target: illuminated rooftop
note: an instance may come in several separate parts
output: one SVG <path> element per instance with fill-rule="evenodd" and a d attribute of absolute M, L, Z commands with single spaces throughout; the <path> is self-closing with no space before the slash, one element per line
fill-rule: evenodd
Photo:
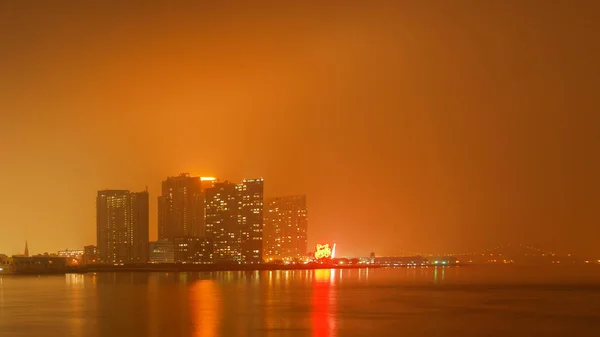
<path fill-rule="evenodd" d="M 264 181 L 263 178 L 257 178 L 253 179 L 243 179 L 243 182 L 257 182 Z"/>

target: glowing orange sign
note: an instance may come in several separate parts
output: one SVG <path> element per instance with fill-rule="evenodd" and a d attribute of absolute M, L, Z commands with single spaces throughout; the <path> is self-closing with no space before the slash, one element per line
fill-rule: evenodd
<path fill-rule="evenodd" d="M 316 247 L 315 254 L 314 254 L 316 259 L 329 258 L 331 258 L 332 254 L 332 251 L 328 244 L 320 245 L 322 244 L 317 244 Z"/>

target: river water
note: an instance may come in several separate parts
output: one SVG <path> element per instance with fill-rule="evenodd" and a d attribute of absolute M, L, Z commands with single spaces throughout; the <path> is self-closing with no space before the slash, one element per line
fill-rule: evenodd
<path fill-rule="evenodd" d="M 482 336 L 600 336 L 600 266 L 529 267 L 507 266 L 487 267 L 481 266 L 403 269 L 384 268 L 376 269 L 196 273 L 102 273 L 81 275 L 73 274 L 54 276 L 0 276 L 0 337 L 48 336 L 124 337 L 233 336 Z"/>

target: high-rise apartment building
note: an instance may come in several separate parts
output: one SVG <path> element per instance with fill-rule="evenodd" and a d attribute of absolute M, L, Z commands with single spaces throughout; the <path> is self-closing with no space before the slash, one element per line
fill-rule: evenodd
<path fill-rule="evenodd" d="M 206 238 L 214 243 L 213 255 L 215 262 L 241 262 L 241 223 L 240 202 L 237 184 L 226 182 L 215 182 L 213 187 L 209 188 L 205 191 L 206 213 Z"/>
<path fill-rule="evenodd" d="M 264 249 L 265 259 L 285 259 L 301 257 L 305 257 L 307 253 L 307 213 L 306 196 L 301 195 L 297 196 L 292 196 L 272 198 L 268 199 L 265 203 L 264 240 Z"/>
<path fill-rule="evenodd" d="M 241 224 L 241 246 L 242 262 L 259 263 L 263 261 L 263 217 L 264 195 L 264 182 L 262 178 L 256 179 L 244 179 L 242 183 L 238 187 L 240 204 Z"/>
<path fill-rule="evenodd" d="M 96 201 L 97 211 L 97 251 L 99 263 L 124 263 L 139 262 L 144 263 L 148 261 L 149 223 L 149 197 L 147 191 L 137 193 L 133 193 L 127 190 L 104 190 L 98 192 Z"/>
<path fill-rule="evenodd" d="M 159 240 L 166 239 L 173 242 L 174 238 L 183 236 L 198 237 L 203 237 L 205 232 L 204 211 L 204 195 L 202 191 L 202 182 L 200 177 L 191 177 L 187 172 L 175 177 L 168 177 L 162 184 L 162 195 L 158 197 L 158 236 Z"/>
<path fill-rule="evenodd" d="M 258 263 L 262 262 L 263 242 L 263 178 L 257 179 L 247 179 L 238 185 L 228 182 L 215 182 L 212 188 L 208 188 L 205 192 L 206 202 L 206 236 L 214 245 L 213 255 L 215 262 L 225 262 Z"/>

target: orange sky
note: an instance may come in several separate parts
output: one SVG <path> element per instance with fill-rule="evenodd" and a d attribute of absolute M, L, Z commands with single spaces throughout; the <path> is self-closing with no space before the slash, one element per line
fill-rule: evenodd
<path fill-rule="evenodd" d="M 28 239 L 32 253 L 79 247 L 95 243 L 95 191 L 106 188 L 140 190 L 148 186 L 151 196 L 151 239 L 156 239 L 156 201 L 162 180 L 181 171 L 239 181 L 245 177 L 264 177 L 267 196 L 306 193 L 309 205 L 309 243 L 337 241 L 338 255 L 394 254 L 402 251 L 469 251 L 506 242 L 523 243 L 547 249 L 599 254 L 600 164 L 599 63 L 600 4 L 594 1 L 412 1 L 384 2 L 278 2 L 229 5 L 131 1 L 55 1 L 3 1 L 0 5 L 0 192 L 0 253 L 19 253 Z"/>

